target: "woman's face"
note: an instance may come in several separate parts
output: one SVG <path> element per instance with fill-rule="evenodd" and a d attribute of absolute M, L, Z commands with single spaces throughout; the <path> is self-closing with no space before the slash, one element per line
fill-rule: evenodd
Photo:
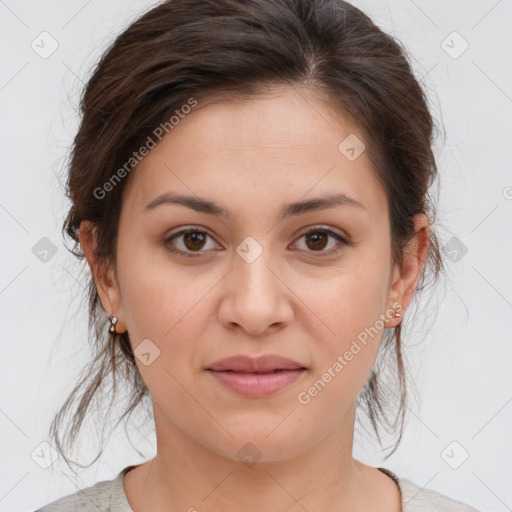
<path fill-rule="evenodd" d="M 312 448 L 326 436 L 351 431 L 356 400 L 375 362 L 384 327 L 393 327 L 401 320 L 392 316 L 408 307 L 421 267 L 415 258 L 404 267 L 402 277 L 392 264 L 387 199 L 357 138 L 363 136 L 308 90 L 285 89 L 255 99 L 200 105 L 183 118 L 161 142 L 145 156 L 129 178 L 124 194 L 119 229 L 116 279 L 112 282 L 96 280 L 106 312 L 119 318 L 117 332 L 128 331 L 141 374 L 152 396 L 158 437 L 185 438 L 235 460 L 254 450 L 262 460 L 278 460 Z M 244 393 L 224 384 L 219 373 L 208 370 L 215 362 L 238 354 L 254 357 L 270 353 L 298 362 L 305 370 L 285 373 L 295 380 L 278 389 L 259 384 Z M 197 208 L 161 199 L 165 196 L 188 196 Z M 322 207 L 322 199 L 340 195 L 352 198 Z M 219 206 L 213 214 L 201 206 L 203 201 Z M 252 376 L 254 382 L 264 379 Z"/>

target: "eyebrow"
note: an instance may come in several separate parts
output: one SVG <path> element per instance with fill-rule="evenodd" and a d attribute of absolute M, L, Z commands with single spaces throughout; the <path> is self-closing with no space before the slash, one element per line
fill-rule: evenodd
<path fill-rule="evenodd" d="M 167 192 L 160 195 L 147 204 L 144 209 L 144 212 L 149 212 L 160 206 L 167 204 L 179 204 L 198 212 L 210 214 L 226 218 L 227 219 L 233 219 L 233 213 L 213 201 L 197 196 L 192 196 Z M 328 193 L 316 198 L 285 204 L 281 212 L 281 220 L 288 217 L 300 215 L 308 212 L 324 210 L 336 206 L 348 206 L 366 210 L 363 204 L 346 194 L 340 193 L 336 194 Z"/>

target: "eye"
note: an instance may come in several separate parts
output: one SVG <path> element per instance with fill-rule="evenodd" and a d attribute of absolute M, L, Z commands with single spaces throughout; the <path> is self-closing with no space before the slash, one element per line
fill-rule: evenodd
<path fill-rule="evenodd" d="M 307 252 L 321 253 L 320 256 L 337 254 L 345 249 L 345 247 L 350 245 L 349 241 L 334 230 L 317 226 L 309 229 L 301 235 L 300 239 L 305 238 Z M 328 243 L 329 238 L 333 238 L 339 243 L 334 245 L 334 249 L 328 250 L 324 250 Z"/>
<path fill-rule="evenodd" d="M 200 250 L 205 247 L 208 238 L 212 238 L 207 231 L 196 228 L 187 228 L 189 229 L 181 230 L 165 240 L 165 244 L 169 251 L 185 256 L 190 257 L 200 256 L 200 254 L 193 254 L 194 252 L 199 253 L 208 251 Z M 181 248 L 176 248 L 173 244 L 175 239 L 181 240 Z"/>

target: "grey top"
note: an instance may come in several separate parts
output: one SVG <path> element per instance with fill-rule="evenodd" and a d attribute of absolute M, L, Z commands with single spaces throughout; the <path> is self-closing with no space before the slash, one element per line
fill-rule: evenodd
<path fill-rule="evenodd" d="M 113 480 L 99 482 L 76 493 L 65 496 L 35 511 L 36 512 L 133 512 L 128 502 L 123 485 L 124 474 L 135 466 L 126 466 Z M 393 479 L 400 488 L 402 499 L 402 512 L 480 512 L 472 507 L 431 490 L 422 489 L 407 479 L 397 477 L 394 473 L 384 468 L 378 468 Z"/>

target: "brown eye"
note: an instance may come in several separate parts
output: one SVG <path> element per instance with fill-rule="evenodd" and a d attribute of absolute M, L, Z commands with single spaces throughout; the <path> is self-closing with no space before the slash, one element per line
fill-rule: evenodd
<path fill-rule="evenodd" d="M 320 253 L 319 256 L 331 255 L 336 254 L 343 250 L 350 245 L 349 241 L 336 232 L 330 229 L 317 227 L 310 229 L 300 237 L 300 239 L 304 238 L 306 248 L 306 252 L 315 253 Z M 338 242 L 333 244 L 334 248 L 324 250 L 328 247 L 330 238 Z"/>
<path fill-rule="evenodd" d="M 207 232 L 199 229 L 190 229 L 190 228 L 176 233 L 166 239 L 164 243 L 169 251 L 175 253 L 186 256 L 192 256 L 190 257 L 200 256 L 202 253 L 209 252 L 207 247 L 208 238 L 213 239 Z"/>

